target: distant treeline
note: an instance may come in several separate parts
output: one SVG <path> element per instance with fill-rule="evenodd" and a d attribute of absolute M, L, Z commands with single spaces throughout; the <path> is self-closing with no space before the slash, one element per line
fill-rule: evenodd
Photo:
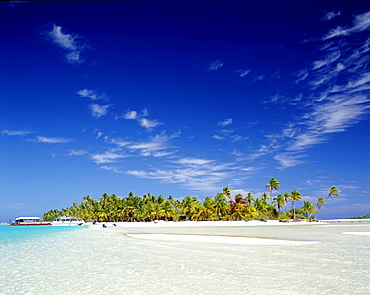
<path fill-rule="evenodd" d="M 368 214 L 367 215 L 356 217 L 352 217 L 347 219 L 370 219 L 370 214 Z"/>
<path fill-rule="evenodd" d="M 95 200 L 88 196 L 84 197 L 81 203 L 73 203 L 71 207 L 60 210 L 56 209 L 44 213 L 43 220 L 50 221 L 60 216 L 75 216 L 83 218 L 85 221 L 114 222 L 124 221 L 135 222 L 145 222 L 157 220 L 174 221 L 183 221 L 187 220 L 202 221 L 231 220 L 257 220 L 280 219 L 310 219 L 317 218 L 319 212 L 326 200 L 319 197 L 316 206 L 308 201 L 304 201 L 303 206 L 299 208 L 295 208 L 295 202 L 302 198 L 301 194 L 296 190 L 279 194 L 273 198 L 273 190 L 278 191 L 280 183 L 272 177 L 266 187 L 270 193 L 264 192 L 260 198 L 255 198 L 251 192 L 245 196 L 238 194 L 233 197 L 231 192 L 228 187 L 224 187 L 222 192 L 218 193 L 214 198 L 208 197 L 201 201 L 195 197 L 187 196 L 181 200 L 176 200 L 170 195 L 167 199 L 161 195 L 157 197 L 149 193 L 141 197 L 137 196 L 133 193 L 129 193 L 128 197 L 121 198 L 115 195 L 110 195 L 106 193 L 99 200 Z M 334 196 L 338 196 L 338 191 L 332 186 L 326 199 Z M 281 210 L 290 202 L 292 206 L 290 210 L 285 211 Z"/>

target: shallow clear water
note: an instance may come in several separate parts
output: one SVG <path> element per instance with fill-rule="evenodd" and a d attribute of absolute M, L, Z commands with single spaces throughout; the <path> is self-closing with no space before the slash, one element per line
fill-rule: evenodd
<path fill-rule="evenodd" d="M 46 228 L 38 230 L 34 228 L 27 233 L 27 229 L 19 229 L 18 236 L 13 242 L 3 238 L 7 236 L 1 225 L 0 258 L 0 294 L 63 294 L 69 292 L 75 294 L 321 294 L 370 294 L 370 236 L 357 234 L 370 232 L 370 224 L 264 226 L 201 228 L 126 228 L 91 229 L 87 228 L 67 229 Z M 140 240 L 127 237 L 126 233 L 164 233 L 239 236 L 322 242 L 314 245 L 232 245 L 186 242 Z M 342 234 L 347 231 L 356 234 Z"/>

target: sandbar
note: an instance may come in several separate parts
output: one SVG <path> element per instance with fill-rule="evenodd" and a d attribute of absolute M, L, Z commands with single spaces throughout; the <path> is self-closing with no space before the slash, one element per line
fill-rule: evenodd
<path fill-rule="evenodd" d="M 243 237 L 227 236 L 205 235 L 189 235 L 167 234 L 127 234 L 126 236 L 138 239 L 154 240 L 169 241 L 192 242 L 204 243 L 221 244 L 244 245 L 299 245 L 316 244 L 321 243 L 316 241 L 301 241 L 283 240 L 275 239 L 259 238 Z"/>
<path fill-rule="evenodd" d="M 341 234 L 352 235 L 370 235 L 370 232 L 344 232 Z"/>

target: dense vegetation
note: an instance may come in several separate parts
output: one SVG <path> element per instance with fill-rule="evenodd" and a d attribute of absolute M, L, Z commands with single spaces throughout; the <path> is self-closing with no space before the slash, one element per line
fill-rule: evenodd
<path fill-rule="evenodd" d="M 136 221 L 141 222 L 145 222 L 157 220 L 174 221 L 183 221 L 187 220 L 200 221 L 235 220 L 256 220 L 278 219 L 282 220 L 287 219 L 305 219 L 317 217 L 321 208 L 329 197 L 338 196 L 338 192 L 336 188 L 332 186 L 326 199 L 319 198 L 315 207 L 311 202 L 304 201 L 302 208 L 295 208 L 296 201 L 299 201 L 302 197 L 297 190 L 280 194 L 273 198 L 273 190 L 278 191 L 279 182 L 272 177 L 266 187 L 270 191 L 262 194 L 261 198 L 255 198 L 251 192 L 245 196 L 238 194 L 233 197 L 228 187 L 224 187 L 222 192 L 218 193 L 214 198 L 206 197 L 202 202 L 195 197 L 187 196 L 181 200 L 176 200 L 170 196 L 166 198 L 161 195 L 157 197 L 149 193 L 143 197 L 135 196 L 132 192 L 126 197 L 122 198 L 105 193 L 98 201 L 93 199 L 89 196 L 84 197 L 81 203 L 74 203 L 71 207 L 60 210 L 51 210 L 43 215 L 44 220 L 50 221 L 60 216 L 75 216 L 80 217 L 87 221 L 111 222 L 128 221 L 132 222 Z M 290 201 L 292 209 L 288 211 L 282 211 Z"/>
<path fill-rule="evenodd" d="M 348 218 L 351 219 L 370 219 L 370 214 L 367 214 L 367 215 L 356 217 Z"/>

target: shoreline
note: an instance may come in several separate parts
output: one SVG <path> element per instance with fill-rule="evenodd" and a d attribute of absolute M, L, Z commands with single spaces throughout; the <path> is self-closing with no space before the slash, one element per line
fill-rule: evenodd
<path fill-rule="evenodd" d="M 89 223 L 86 225 L 91 228 L 100 228 L 104 225 L 108 227 L 114 227 L 137 228 L 148 228 L 185 227 L 233 227 L 260 226 L 284 226 L 305 225 L 309 225 L 326 224 L 326 222 L 311 222 L 303 221 L 285 222 L 281 222 L 277 220 L 273 220 L 263 221 L 254 220 L 252 221 L 180 221 L 182 222 L 174 221 L 165 221 L 143 222 L 100 222 L 95 224 Z"/>

